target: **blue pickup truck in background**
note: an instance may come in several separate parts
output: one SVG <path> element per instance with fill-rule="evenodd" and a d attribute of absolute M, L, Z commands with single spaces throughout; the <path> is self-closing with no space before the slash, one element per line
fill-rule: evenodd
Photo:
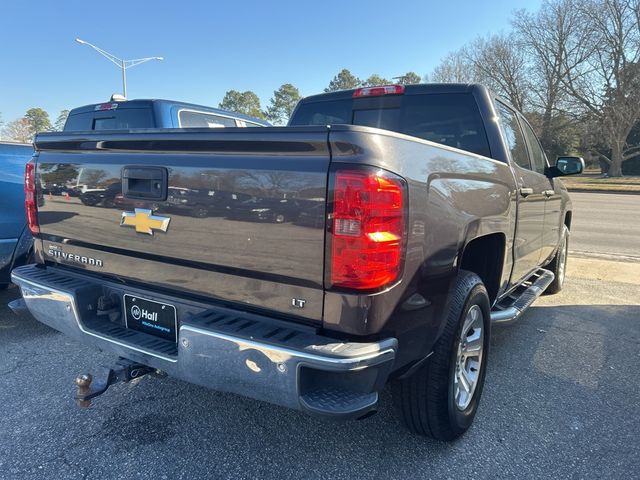
<path fill-rule="evenodd" d="M 26 225 L 24 202 L 24 177 L 25 165 L 33 155 L 33 145 L 27 144 L 0 142 L 0 289 L 6 288 L 10 282 L 10 273 L 13 267 L 25 264 L 32 250 L 32 237 Z"/>
<path fill-rule="evenodd" d="M 259 127 L 270 126 L 269 122 L 250 116 L 205 106 L 169 100 L 152 99 L 146 100 L 125 100 L 121 101 L 113 99 L 110 102 L 83 106 L 71 110 L 63 131 L 81 131 L 114 130 L 145 128 L 210 128 L 233 127 Z"/>

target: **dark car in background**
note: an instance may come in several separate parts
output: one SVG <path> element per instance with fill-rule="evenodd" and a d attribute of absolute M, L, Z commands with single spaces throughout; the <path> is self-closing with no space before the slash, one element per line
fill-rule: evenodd
<path fill-rule="evenodd" d="M 251 198 L 229 206 L 227 216 L 228 219 L 249 221 L 262 222 L 282 223 L 297 220 L 300 209 L 297 200 L 284 198 L 278 199 L 271 198 L 251 197 Z"/>
<path fill-rule="evenodd" d="M 80 194 L 80 199 L 83 204 L 89 206 L 101 206 L 111 208 L 115 206 L 114 200 L 116 196 L 122 192 L 121 183 L 112 183 L 105 188 L 88 190 Z"/>
<path fill-rule="evenodd" d="M 271 126 L 268 122 L 246 115 L 205 106 L 169 100 L 153 99 L 142 99 L 138 100 L 113 101 L 83 106 L 71 110 L 64 127 L 65 132 L 78 131 L 114 130 L 146 128 L 213 128 L 236 127 L 258 127 Z"/>
<path fill-rule="evenodd" d="M 26 222 L 24 204 L 25 200 L 24 187 L 24 179 L 25 165 L 33 155 L 34 151 L 32 144 L 24 144 L 0 142 L 0 289 L 6 288 L 10 281 L 10 273 L 13 267 L 25 264 L 32 249 L 32 238 Z"/>

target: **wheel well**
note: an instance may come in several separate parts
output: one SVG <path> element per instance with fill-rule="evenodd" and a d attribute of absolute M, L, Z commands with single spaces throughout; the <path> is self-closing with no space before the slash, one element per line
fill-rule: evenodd
<path fill-rule="evenodd" d="M 571 227 L 572 213 L 571 211 L 567 211 L 565 215 L 564 221 L 564 225 L 570 230 Z"/>
<path fill-rule="evenodd" d="M 462 254 L 462 259 L 460 263 L 460 268 L 477 274 L 483 282 L 489 295 L 490 303 L 495 301 L 499 289 L 501 276 L 504 263 L 505 239 L 504 235 L 499 233 L 484 236 L 471 240 L 465 247 Z"/>

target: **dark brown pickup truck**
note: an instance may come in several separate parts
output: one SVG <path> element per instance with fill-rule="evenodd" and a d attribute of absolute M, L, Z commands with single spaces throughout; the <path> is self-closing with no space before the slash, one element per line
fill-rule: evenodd
<path fill-rule="evenodd" d="M 544 291 L 557 292 L 563 284 L 572 211 L 567 191 L 556 177 L 581 172 L 584 163 L 578 157 L 561 157 L 550 167 L 530 124 L 507 103 L 480 85 L 378 86 L 314 96 L 301 100 L 288 127 L 220 130 L 196 129 L 46 133 L 37 136 L 35 158 L 27 167 L 25 179 L 27 217 L 34 236 L 37 264 L 14 269 L 13 276 L 31 313 L 41 322 L 119 357 L 112 367 L 79 377 L 77 398 L 84 406 L 113 383 L 160 371 L 190 382 L 334 418 L 362 418 L 375 412 L 379 391 L 389 382 L 405 423 L 413 431 L 449 441 L 463 433 L 473 420 L 483 388 L 491 325 L 512 322 Z M 85 205 L 77 199 L 42 195 L 41 184 L 51 182 L 122 191 L 107 205 Z"/>

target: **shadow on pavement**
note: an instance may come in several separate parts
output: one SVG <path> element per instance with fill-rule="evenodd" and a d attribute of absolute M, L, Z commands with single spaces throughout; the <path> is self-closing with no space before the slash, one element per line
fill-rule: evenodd
<path fill-rule="evenodd" d="M 0 442 L 7 447 L 0 460 L 12 473 L 28 476 L 38 463 L 45 463 L 48 476 L 65 476 L 70 464 L 77 476 L 133 477 L 142 471 L 147 478 L 320 478 L 389 478 L 550 476 L 555 477 L 597 477 L 632 471 L 638 460 L 638 356 L 640 340 L 640 305 L 568 305 L 532 307 L 515 326 L 494 329 L 486 388 L 475 424 L 465 437 L 449 445 L 410 435 L 395 418 L 388 388 L 382 394 L 379 414 L 361 422 L 337 423 L 315 419 L 297 412 L 229 394 L 214 392 L 168 378 L 145 378 L 137 384 L 115 385 L 87 411 L 77 409 L 72 400 L 72 381 L 83 365 L 99 365 L 111 357 L 80 346 L 31 319 L 14 328 L 3 307 L 0 319 L 0 352 L 8 341 L 13 344 L 23 339 L 27 349 L 41 348 L 43 356 L 26 359 L 20 370 L 0 376 L 0 400 L 12 418 L 0 418 Z M 39 396 L 27 394 L 34 389 L 16 385 L 23 375 L 36 380 Z M 65 343 L 69 354 L 43 355 Z M 51 397 L 46 409 L 41 408 L 40 396 Z M 14 289 L 0 296 L 3 305 L 7 296 L 18 295 Z M 57 380 L 46 382 L 47 371 Z"/>

